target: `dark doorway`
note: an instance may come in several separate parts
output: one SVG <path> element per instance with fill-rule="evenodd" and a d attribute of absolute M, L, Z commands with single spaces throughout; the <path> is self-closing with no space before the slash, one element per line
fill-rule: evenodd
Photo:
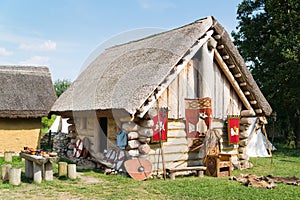
<path fill-rule="evenodd" d="M 100 119 L 99 117 L 100 133 L 99 131 L 100 136 L 99 134 L 100 142 L 100 152 L 104 152 L 105 149 L 107 149 L 107 137 L 108 125 L 108 121 L 106 117 L 101 117 Z"/>

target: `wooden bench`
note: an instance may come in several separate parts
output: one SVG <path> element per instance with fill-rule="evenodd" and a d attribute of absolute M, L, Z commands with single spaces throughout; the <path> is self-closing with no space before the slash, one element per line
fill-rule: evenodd
<path fill-rule="evenodd" d="M 169 176 L 171 180 L 175 180 L 176 175 L 178 175 L 177 172 L 181 172 L 196 171 L 196 173 L 198 177 L 202 177 L 204 176 L 204 172 L 206 169 L 206 167 L 204 166 L 192 166 L 190 167 L 171 168 L 167 168 L 167 172 L 169 173 Z"/>

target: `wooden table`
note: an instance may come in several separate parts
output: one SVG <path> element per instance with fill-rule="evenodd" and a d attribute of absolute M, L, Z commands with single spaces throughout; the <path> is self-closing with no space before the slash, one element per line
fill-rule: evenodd
<path fill-rule="evenodd" d="M 42 156 L 33 155 L 22 153 L 20 153 L 20 157 L 25 159 L 25 176 L 28 178 L 33 178 L 33 181 L 37 183 L 41 183 L 42 182 L 42 178 L 44 178 L 45 181 L 52 181 L 53 179 L 53 169 L 52 164 L 53 162 L 57 162 L 59 158 L 57 157 L 53 157 L 45 158 Z"/>

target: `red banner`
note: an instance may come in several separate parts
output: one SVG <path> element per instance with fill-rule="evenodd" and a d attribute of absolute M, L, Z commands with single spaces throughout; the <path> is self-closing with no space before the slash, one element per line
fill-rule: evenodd
<path fill-rule="evenodd" d="M 200 134 L 200 135 L 205 133 L 205 131 L 209 129 L 211 124 L 211 116 L 212 112 L 211 103 L 211 98 L 205 97 L 207 98 L 186 99 L 185 100 L 185 105 L 186 123 L 186 127 L 187 137 L 189 138 L 193 138 Z"/>
<path fill-rule="evenodd" d="M 162 109 L 159 111 L 159 115 L 157 115 L 151 119 L 154 121 L 154 124 L 152 128 L 153 132 L 152 142 L 160 141 L 167 141 L 167 130 L 168 114 L 167 109 Z"/>
<path fill-rule="evenodd" d="M 234 144 L 239 143 L 239 134 L 240 122 L 240 118 L 237 116 L 228 116 L 228 132 L 229 144 Z"/>

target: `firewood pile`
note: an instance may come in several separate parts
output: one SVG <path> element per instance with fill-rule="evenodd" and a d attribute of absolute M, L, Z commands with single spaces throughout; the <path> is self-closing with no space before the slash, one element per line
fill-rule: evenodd
<path fill-rule="evenodd" d="M 257 187 L 261 188 L 272 189 L 276 187 L 276 184 L 274 183 L 279 183 L 298 186 L 300 185 L 300 179 L 295 177 L 281 177 L 269 175 L 265 176 L 259 176 L 251 174 L 241 174 L 239 178 L 234 177 L 234 176 L 229 179 L 232 180 L 237 181 L 239 182 L 246 186 L 253 187 Z"/>

